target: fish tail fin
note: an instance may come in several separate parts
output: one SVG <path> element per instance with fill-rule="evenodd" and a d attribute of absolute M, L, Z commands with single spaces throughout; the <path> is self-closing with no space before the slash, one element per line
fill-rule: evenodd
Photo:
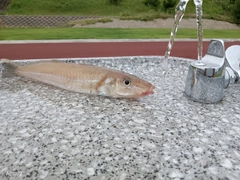
<path fill-rule="evenodd" d="M 6 59 L 2 59 L 1 58 L 0 63 L 2 66 L 2 78 L 8 78 L 12 77 L 17 76 L 16 71 L 17 67 L 18 66 L 10 61 L 11 60 Z M 0 69 L 1 71 L 1 66 Z"/>

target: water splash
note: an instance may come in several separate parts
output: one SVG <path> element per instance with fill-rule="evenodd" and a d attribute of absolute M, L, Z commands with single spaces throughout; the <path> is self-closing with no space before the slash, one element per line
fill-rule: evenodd
<path fill-rule="evenodd" d="M 203 14 L 202 10 L 202 6 L 203 0 L 194 0 L 194 3 L 196 7 L 196 19 L 197 27 L 198 43 L 198 62 L 199 64 L 202 59 L 202 50 L 203 52 L 202 37 L 203 31 L 202 24 L 203 26 L 202 18 L 202 14 Z"/>
<path fill-rule="evenodd" d="M 163 63 L 163 67 L 167 72 L 167 64 L 168 64 L 167 62 L 171 52 L 175 38 L 178 28 L 179 24 L 183 17 L 186 9 L 187 4 L 189 0 L 180 0 L 176 7 L 175 12 L 175 16 L 174 23 L 170 36 L 170 38 L 167 49 L 165 53 L 165 57 Z M 166 74 L 166 72 L 162 72 L 165 74 Z"/>

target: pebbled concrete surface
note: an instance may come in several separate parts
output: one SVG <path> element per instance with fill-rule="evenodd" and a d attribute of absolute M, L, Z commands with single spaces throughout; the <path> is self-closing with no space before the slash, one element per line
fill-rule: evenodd
<path fill-rule="evenodd" d="M 114 99 L 97 96 L 91 96 L 70 92 L 19 77 L 4 79 L 0 77 L 0 175 L 1 179 L 111 179 L 223 179 L 238 180 L 240 176 L 240 130 L 239 83 L 225 90 L 224 100 L 217 104 L 202 104 L 191 101 L 182 95 L 189 64 L 188 59 L 173 58 L 169 59 L 169 74 L 163 78 L 162 56 L 140 57 L 64 59 L 60 59 L 68 62 L 75 63 L 82 62 L 116 69 L 131 73 L 149 81 L 156 86 L 156 94 L 138 100 Z M 29 61 L 18 61 L 23 64 Z"/>

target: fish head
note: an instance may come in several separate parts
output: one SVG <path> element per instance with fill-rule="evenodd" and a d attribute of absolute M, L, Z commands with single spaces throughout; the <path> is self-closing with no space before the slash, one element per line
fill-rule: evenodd
<path fill-rule="evenodd" d="M 144 80 L 132 75 L 123 73 L 124 74 L 120 74 L 110 75 L 109 76 L 105 82 L 108 82 L 106 83 L 105 84 L 106 90 L 107 88 L 110 95 L 111 96 L 117 98 L 138 98 L 146 96 L 150 94 L 154 94 L 154 89 L 155 87 L 150 83 Z"/>

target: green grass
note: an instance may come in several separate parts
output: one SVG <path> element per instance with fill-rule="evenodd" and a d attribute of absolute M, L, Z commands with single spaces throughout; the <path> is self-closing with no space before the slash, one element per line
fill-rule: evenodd
<path fill-rule="evenodd" d="M 135 14 L 143 12 L 147 12 L 151 9 L 145 6 L 140 0 L 124 0 L 122 4 L 117 6 L 115 5 L 110 5 L 107 0 L 51 0 L 12 0 L 12 1 L 8 9 L 8 14 L 23 14 L 48 15 L 56 14 L 73 15 L 90 15 L 113 16 L 118 16 L 122 14 Z"/>
<path fill-rule="evenodd" d="M 156 11 L 144 5 L 143 0 L 123 0 L 120 5 L 111 5 L 108 0 L 12 0 L 7 12 L 9 14 L 35 15 L 84 15 L 107 16 L 113 16 L 125 19 L 150 20 L 161 17 L 165 18 L 174 16 L 174 12 L 173 10 L 167 13 L 160 9 Z M 206 18 L 221 20 L 226 21 L 231 21 L 230 17 L 224 12 L 219 1 L 204 0 L 203 4 L 204 16 Z M 185 13 L 185 17 L 195 17 L 195 6 L 192 0 L 190 0 Z"/>
<path fill-rule="evenodd" d="M 171 29 L 155 29 L 151 28 L 139 29 L 107 28 L 5 28 L 3 32 L 0 31 L 0 40 L 43 40 L 66 39 L 143 39 L 154 38 L 158 39 L 165 38 L 169 38 Z M 205 29 L 204 32 L 204 38 L 240 38 L 239 30 L 215 30 Z M 197 37 L 196 33 L 196 29 L 179 29 L 177 34 L 177 38 L 192 38 L 196 39 Z"/>

